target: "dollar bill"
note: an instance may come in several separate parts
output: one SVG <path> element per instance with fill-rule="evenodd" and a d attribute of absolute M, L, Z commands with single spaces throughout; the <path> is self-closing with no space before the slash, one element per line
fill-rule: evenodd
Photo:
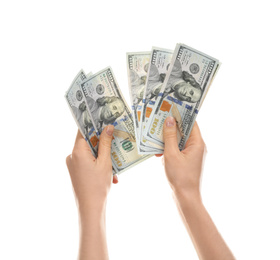
<path fill-rule="evenodd" d="M 139 153 L 146 152 L 154 154 L 161 152 L 153 148 L 152 144 L 144 138 L 141 138 L 140 134 L 140 123 L 142 107 L 142 103 L 144 91 L 146 83 L 147 73 L 149 65 L 151 52 L 136 52 L 134 53 L 127 53 L 127 64 L 128 78 L 128 82 L 130 97 L 132 105 L 132 114 L 134 119 L 134 123 L 136 138 L 137 147 Z M 141 139 L 145 142 L 145 146 L 141 147 L 139 145 Z"/>
<path fill-rule="evenodd" d="M 164 120 L 169 116 L 173 116 L 178 124 L 177 137 L 180 151 L 183 149 L 188 138 L 199 110 L 214 76 L 216 73 L 219 66 L 219 61 L 201 52 L 182 44 L 177 44 L 174 53 L 165 81 L 162 87 L 149 120 L 144 131 L 146 138 L 164 147 L 163 134 L 163 128 Z"/>
<path fill-rule="evenodd" d="M 152 49 L 147 81 L 144 93 L 141 115 L 140 126 L 141 131 L 140 133 L 144 132 L 144 130 L 148 121 L 154 106 L 156 100 L 166 77 L 166 74 L 170 65 L 171 59 L 172 59 L 173 51 L 157 47 L 153 47 Z M 145 147 L 147 142 L 143 134 L 141 134 L 139 147 L 145 151 Z M 150 146 L 155 147 L 163 152 L 162 147 L 155 143 L 150 142 Z"/>
<path fill-rule="evenodd" d="M 97 130 L 97 134 L 100 134 L 106 125 L 112 124 L 115 128 L 113 135 L 111 156 L 112 158 L 112 164 L 114 169 L 118 174 L 150 157 L 149 155 L 143 156 L 138 154 L 133 120 L 131 111 L 124 99 L 116 80 L 111 68 L 107 67 L 99 72 L 89 77 L 89 78 L 82 82 L 81 87 L 82 91 L 83 91 L 93 124 Z"/>
<path fill-rule="evenodd" d="M 98 143 L 99 139 L 95 130 L 88 110 L 86 104 L 84 96 L 81 90 L 80 85 L 87 77 L 82 69 L 77 75 L 70 86 L 65 95 L 66 100 L 68 104 L 75 121 L 82 135 L 85 139 L 90 147 L 93 155 L 97 158 L 98 147 Z"/>

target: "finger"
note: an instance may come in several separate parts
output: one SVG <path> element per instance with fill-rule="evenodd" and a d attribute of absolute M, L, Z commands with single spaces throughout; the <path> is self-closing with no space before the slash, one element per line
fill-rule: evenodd
<path fill-rule="evenodd" d="M 193 142 L 197 142 L 202 140 L 202 138 L 200 130 L 198 125 L 196 121 L 195 121 L 194 125 L 189 137 L 188 141 Z"/>
<path fill-rule="evenodd" d="M 117 184 L 118 182 L 118 177 L 116 173 L 114 176 L 113 174 L 113 182 L 112 180 L 113 184 Z"/>
<path fill-rule="evenodd" d="M 164 154 L 155 154 L 156 157 L 160 157 Z"/>
<path fill-rule="evenodd" d="M 76 154 L 91 156 L 94 161 L 96 160 L 95 155 L 92 154 L 91 148 L 88 142 L 90 142 L 90 140 L 86 141 L 84 137 L 82 135 L 80 131 L 78 130 L 74 146 L 72 153 L 73 154 L 78 155 Z"/>
<path fill-rule="evenodd" d="M 80 131 L 81 130 L 78 130 L 74 146 L 74 148 L 77 147 L 88 147 L 88 145 L 86 141 L 82 135 Z"/>
<path fill-rule="evenodd" d="M 194 145 L 204 146 L 204 142 L 202 137 L 201 134 L 199 127 L 196 121 L 195 122 L 189 137 L 186 143 L 184 150 L 181 152 L 185 153 L 187 149 L 188 148 Z"/>
<path fill-rule="evenodd" d="M 164 123 L 163 132 L 164 141 L 165 143 L 164 154 L 175 154 L 179 152 L 179 150 L 177 140 L 177 133 L 176 122 L 174 118 L 172 117 L 167 117 Z"/>
<path fill-rule="evenodd" d="M 101 160 L 111 160 L 111 144 L 113 135 L 114 127 L 113 125 L 109 125 L 105 127 L 101 134 L 100 139 L 98 151 L 98 159 Z"/>
<path fill-rule="evenodd" d="M 201 133 L 198 125 L 196 121 L 195 122 L 193 128 L 191 132 L 190 137 L 198 139 L 198 138 L 201 139 L 202 139 Z"/>

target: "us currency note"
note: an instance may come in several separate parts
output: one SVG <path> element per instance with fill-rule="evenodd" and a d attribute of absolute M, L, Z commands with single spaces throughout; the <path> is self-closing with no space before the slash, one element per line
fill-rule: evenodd
<path fill-rule="evenodd" d="M 144 132 L 144 130 L 149 119 L 155 103 L 164 81 L 172 58 L 173 52 L 172 50 L 162 49 L 164 48 L 153 47 L 152 49 L 146 86 L 144 93 L 142 109 L 141 113 L 140 128 L 141 129 L 140 133 Z M 145 142 L 144 135 L 140 135 L 140 142 L 139 147 L 145 150 L 145 146 L 147 142 Z M 150 143 L 155 147 L 163 152 L 162 147 L 154 143 Z"/>
<path fill-rule="evenodd" d="M 169 116 L 173 116 L 177 123 L 177 138 L 180 150 L 183 149 L 188 138 L 199 110 L 212 80 L 216 73 L 219 66 L 219 61 L 201 52 L 191 48 L 183 44 L 177 44 L 174 53 L 165 81 L 161 89 L 154 108 L 151 115 L 151 119 L 144 130 L 144 134 L 148 140 L 155 142 L 164 147 L 163 136 L 163 128 L 164 120 Z"/>
<path fill-rule="evenodd" d="M 85 139 L 90 147 L 93 155 L 97 158 L 98 147 L 98 143 L 99 139 L 95 130 L 88 110 L 86 104 L 85 99 L 80 88 L 81 81 L 82 83 L 87 77 L 82 69 L 77 75 L 70 86 L 65 95 L 66 100 L 68 104 L 75 121 L 82 135 Z"/>
<path fill-rule="evenodd" d="M 152 144 L 144 138 L 141 138 L 140 133 L 140 124 L 139 124 L 141 117 L 143 95 L 146 83 L 147 73 L 149 65 L 151 52 L 136 52 L 132 53 L 127 53 L 127 63 L 128 81 L 130 97 L 132 105 L 132 113 L 134 120 L 134 125 L 136 133 L 136 140 L 138 151 L 139 153 L 146 152 L 154 154 L 160 152 L 154 148 L 157 147 L 152 148 Z M 141 139 L 145 142 L 145 146 L 139 147 L 140 139 Z"/>
<path fill-rule="evenodd" d="M 97 134 L 100 134 L 106 125 L 112 124 L 115 128 L 113 135 L 111 155 L 113 167 L 118 174 L 133 166 L 150 157 L 151 156 L 145 156 L 139 155 L 137 151 L 136 140 L 134 129 L 134 125 L 131 111 L 125 101 L 116 80 L 111 68 L 107 67 L 99 72 L 89 77 L 89 78 L 82 82 L 81 87 L 82 91 L 83 91 L 93 124 L 97 130 Z"/>

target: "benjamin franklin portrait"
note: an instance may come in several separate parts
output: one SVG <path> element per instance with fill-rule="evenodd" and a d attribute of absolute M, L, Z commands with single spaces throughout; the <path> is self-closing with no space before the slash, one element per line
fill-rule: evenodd
<path fill-rule="evenodd" d="M 87 97 L 87 101 L 90 111 L 91 114 L 98 131 L 101 132 L 103 124 L 107 125 L 109 124 L 113 124 L 116 120 L 119 117 L 123 114 L 125 107 L 124 103 L 123 102 L 120 98 L 114 96 L 112 97 L 105 96 L 95 100 L 89 97 Z"/>
<path fill-rule="evenodd" d="M 170 76 L 166 87 L 164 92 L 164 96 L 166 96 L 171 93 L 173 93 L 174 97 L 181 101 L 186 101 L 192 103 L 198 102 L 200 99 L 202 94 L 202 90 L 200 86 L 192 75 L 186 71 L 182 71 L 182 67 L 180 62 L 181 61 L 177 60 L 175 62 Z"/>

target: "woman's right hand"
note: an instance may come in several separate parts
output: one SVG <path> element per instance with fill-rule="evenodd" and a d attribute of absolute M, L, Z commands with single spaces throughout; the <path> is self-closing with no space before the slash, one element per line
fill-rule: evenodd
<path fill-rule="evenodd" d="M 176 122 L 173 117 L 168 117 L 165 121 L 163 130 L 164 136 L 165 147 L 164 152 L 164 164 L 166 175 L 171 187 L 176 195 L 183 194 L 188 197 L 197 196 L 200 198 L 200 181 L 201 175 L 203 168 L 203 164 L 206 154 L 206 147 L 201 135 L 199 128 L 196 122 L 195 123 L 184 150 L 180 151 L 178 147 L 177 138 L 177 131 Z"/>

